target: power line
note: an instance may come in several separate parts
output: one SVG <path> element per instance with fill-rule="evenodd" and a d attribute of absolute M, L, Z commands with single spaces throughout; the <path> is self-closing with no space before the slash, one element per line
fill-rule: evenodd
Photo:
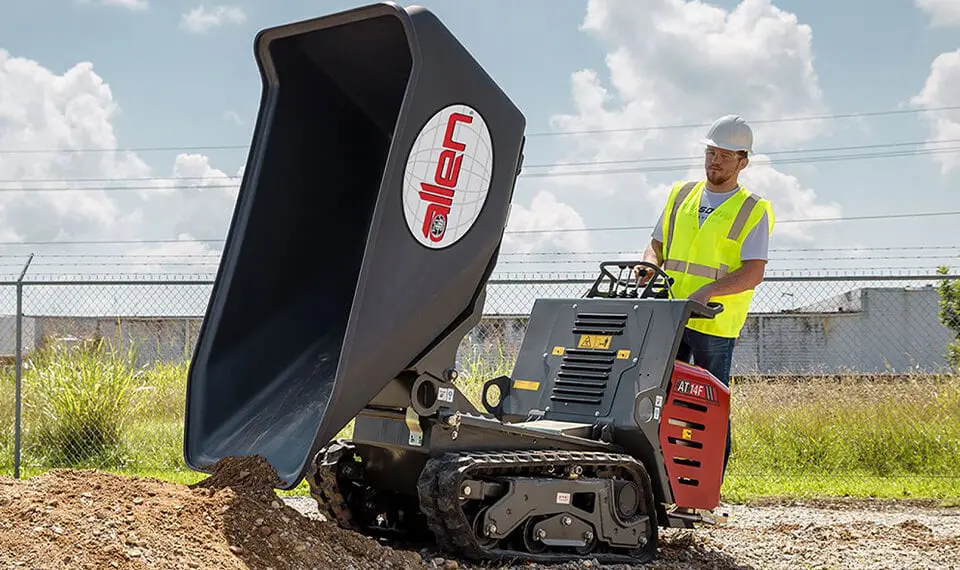
<path fill-rule="evenodd" d="M 809 218 L 778 220 L 776 224 L 835 222 L 869 220 L 888 219 L 930 217 L 960 215 L 960 211 L 943 211 L 939 212 L 927 212 L 896 214 L 888 214 L 836 217 Z M 547 230 L 513 230 L 504 232 L 513 234 L 536 233 L 560 233 L 594 231 L 618 231 L 641 230 L 651 230 L 656 226 L 616 226 L 612 227 L 582 228 L 562 228 Z"/>
<path fill-rule="evenodd" d="M 241 179 L 241 175 L 225 175 L 219 176 L 149 177 L 48 178 L 0 179 L 1 184 L 17 184 L 26 182 L 37 183 L 102 183 L 115 182 L 210 181 L 225 180 L 236 181 Z M 960 138 L 951 138 L 947 139 L 932 139 L 924 141 L 906 141 L 865 145 L 854 145 L 800 149 L 787 149 L 761 153 L 767 156 L 808 153 L 819 153 L 918 146 L 947 143 L 960 143 Z M 604 160 L 571 161 L 533 164 L 524 164 L 523 169 L 540 168 L 552 168 L 574 166 L 593 166 L 640 163 L 651 163 L 702 160 L 702 156 L 692 155 L 671 157 L 656 157 Z M 918 149 L 907 152 L 924 154 L 945 150 L 949 151 L 960 150 L 960 147 Z M 834 159 L 837 157 L 821 157 L 825 159 Z M 877 157 L 882 157 L 887 155 L 878 153 Z M 815 157 L 804 157 L 809 160 Z M 156 187 L 166 189 L 171 187 Z"/>
<path fill-rule="evenodd" d="M 911 114 L 960 110 L 960 106 L 942 106 L 936 107 L 905 109 L 893 109 L 878 111 L 841 113 L 822 115 L 754 119 L 744 118 L 753 124 L 762 124 L 833 120 Z M 125 152 L 170 152 L 196 150 L 230 150 L 247 149 L 250 145 L 193 145 L 191 146 L 162 146 L 132 147 L 109 149 L 0 149 L 0 154 L 86 153 Z M 709 127 L 711 123 L 689 123 L 681 124 L 591 129 L 527 133 L 526 137 L 548 137 L 629 132 L 639 132 L 661 130 L 677 130 Z"/>
<path fill-rule="evenodd" d="M 183 254 L 159 253 L 131 254 L 119 254 L 115 253 L 103 254 L 52 253 L 39 255 L 35 256 L 32 263 L 36 263 L 41 259 L 125 259 L 129 260 L 142 259 L 217 259 L 220 254 L 215 252 L 209 252 L 207 253 Z M 23 258 L 26 254 L 0 254 L 0 259 L 7 258 Z"/>
<path fill-rule="evenodd" d="M 105 192 L 128 191 L 161 191 L 201 189 L 238 189 L 238 183 L 230 184 L 215 183 L 198 185 L 182 184 L 79 187 L 74 186 L 62 187 L 48 187 L 32 186 L 0 188 L 0 193 L 17 192 L 77 192 L 88 191 Z M 790 158 L 775 162 L 777 166 L 788 164 L 815 163 L 822 163 L 879 158 L 890 158 L 914 156 L 929 156 L 950 153 L 960 153 L 960 146 L 955 146 L 936 149 L 921 149 L 913 151 L 898 151 L 883 153 L 868 153 L 834 156 Z M 683 172 L 703 166 L 700 162 L 683 165 L 676 165 L 657 167 L 615 168 L 600 168 L 596 169 L 559 172 L 521 173 L 517 178 L 545 178 L 579 176 L 614 175 L 662 172 Z M 767 164 L 762 161 L 757 164 Z"/>
<path fill-rule="evenodd" d="M 960 251 L 952 254 L 938 255 L 862 256 L 833 256 L 771 257 L 768 262 L 778 264 L 800 261 L 832 261 L 836 262 L 849 261 L 878 261 L 936 259 L 940 260 L 960 258 Z M 504 264 L 509 265 L 541 265 L 545 264 L 556 265 L 597 264 L 601 259 L 559 259 L 529 260 L 506 259 L 498 261 L 498 265 Z M 169 265 L 194 265 L 193 263 L 182 264 L 178 263 L 172 263 Z M 75 265 L 68 263 L 54 265 L 61 266 L 70 266 Z M 94 263 L 80 263 L 79 265 L 101 265 Z M 120 263 L 114 264 L 102 264 L 107 266 L 120 265 L 127 265 Z M 199 263 L 195 265 L 204 266 L 210 263 Z M 44 264 L 40 266 L 53 266 L 54 264 Z M 627 253 L 637 255 L 634 251 Z"/>
<path fill-rule="evenodd" d="M 113 261 L 94 261 L 86 260 L 69 262 L 65 261 L 47 262 L 45 256 L 39 256 L 34 258 L 31 268 L 42 267 L 84 267 L 88 266 L 107 267 L 127 267 L 131 265 L 193 267 L 214 267 L 220 264 L 219 258 L 211 256 L 208 260 L 193 259 L 182 261 L 174 261 L 170 258 L 161 258 L 156 261 L 136 261 L 132 259 L 121 261 L 125 256 L 115 256 Z M 930 259 L 951 259 L 960 256 L 960 251 L 951 254 L 933 255 L 888 255 L 866 256 L 828 256 L 778 257 L 772 258 L 770 262 L 817 261 L 840 261 Z M 539 260 L 519 259 L 501 259 L 498 264 L 520 265 L 525 264 L 595 264 L 601 260 L 582 258 L 565 258 L 559 255 L 558 258 L 548 258 Z M 0 261 L 0 267 L 22 267 L 23 262 Z M 636 254 L 636 252 L 607 253 L 607 255 L 623 255 Z M 48 257 L 59 259 L 54 256 Z"/>
<path fill-rule="evenodd" d="M 212 252 L 205 253 L 180 254 L 170 253 L 147 253 L 137 254 L 99 253 L 58 253 L 40 254 L 34 257 L 33 266 L 105 265 L 109 266 L 122 265 L 121 260 L 128 263 L 156 264 L 172 263 L 166 260 L 191 260 L 183 262 L 172 262 L 173 265 L 191 264 L 206 265 L 219 262 L 220 252 Z M 515 252 L 505 251 L 499 254 L 499 258 L 554 258 L 546 261 L 511 261 L 511 263 L 552 263 L 554 259 L 581 258 L 572 261 L 590 263 L 597 261 L 589 257 L 634 255 L 639 256 L 642 252 L 635 250 L 611 250 L 605 251 Z M 892 252 L 960 250 L 960 246 L 934 245 L 911 246 L 857 247 L 831 248 L 827 247 L 809 248 L 771 248 L 770 253 L 815 253 L 838 252 Z M 915 255 L 867 257 L 857 255 L 828 257 L 807 258 L 784 257 L 779 259 L 786 261 L 812 259 L 827 260 L 940 258 L 959 256 L 960 252 L 952 252 L 939 255 Z M 98 259 L 107 261 L 94 262 L 90 261 L 47 263 L 48 259 L 58 260 L 71 259 L 87 260 Z M 9 259 L 22 260 L 26 254 L 0 254 L 0 260 Z M 23 261 L 11 262 L 0 261 L 0 266 L 21 266 Z"/>
<path fill-rule="evenodd" d="M 953 250 L 960 250 L 960 246 L 932 245 L 930 246 L 907 246 L 873 247 L 815 248 L 770 248 L 769 252 L 782 253 L 811 253 L 834 252 L 867 252 L 928 250 L 932 251 Z M 548 252 L 500 252 L 499 257 L 510 256 L 552 256 L 556 257 L 577 256 L 633 255 L 640 255 L 643 251 L 631 250 L 611 250 L 609 251 L 570 251 Z M 118 257 L 124 257 L 123 254 L 109 254 Z"/>
<path fill-rule="evenodd" d="M 49 245 L 112 245 L 173 244 L 216 243 L 224 243 L 224 238 L 196 238 L 190 240 L 168 239 L 136 240 L 82 240 L 70 241 L 66 240 L 28 241 L 14 242 L 10 241 L 0 242 L 0 246 Z M 872 220 L 949 216 L 960 215 L 960 211 L 936 211 L 894 214 L 885 214 L 791 219 L 779 220 L 777 224 L 838 222 Z M 525 230 L 505 230 L 504 234 L 570 233 L 582 232 L 649 230 L 655 226 L 609 226 L 607 227 L 579 228 L 564 228 Z"/>
<path fill-rule="evenodd" d="M 222 261 L 217 257 L 212 257 L 207 260 L 193 259 L 179 261 L 167 258 L 161 258 L 150 261 L 136 261 L 119 256 L 114 256 L 112 261 L 92 261 L 88 259 L 76 261 L 62 261 L 48 262 L 47 258 L 62 259 L 62 257 L 37 255 L 30 267 L 32 271 L 38 268 L 71 267 L 123 267 L 140 266 L 209 268 L 218 266 Z M 934 259 L 952 259 L 960 257 L 960 251 L 947 254 L 935 255 L 887 255 L 849 256 L 813 256 L 791 257 L 772 256 L 769 260 L 774 265 L 802 261 L 825 261 L 829 262 L 913 260 Z M 529 259 L 505 258 L 498 259 L 498 265 L 559 265 L 596 264 L 606 259 L 628 255 L 636 256 L 636 252 L 626 251 L 607 254 L 600 259 L 578 258 L 574 256 L 558 256 L 551 258 Z M 10 259 L 15 256 L 0 256 L 0 267 L 23 267 L 23 261 L 3 261 L 4 258 Z"/>
<path fill-rule="evenodd" d="M 0 242 L 0 246 L 41 245 L 139 245 L 148 244 L 152 245 L 171 244 L 179 244 L 190 245 L 198 243 L 220 243 L 224 242 L 224 238 L 193 238 L 189 240 L 173 239 L 128 239 L 106 240 L 66 240 L 26 241 L 16 242 L 10 241 Z"/>
<path fill-rule="evenodd" d="M 952 138 L 950 139 L 931 139 L 923 141 L 908 141 L 888 143 L 879 143 L 867 145 L 854 145 L 800 149 L 789 149 L 769 151 L 760 153 L 767 156 L 806 153 L 819 153 L 890 148 L 909 146 L 918 146 L 945 143 L 960 143 L 960 138 Z M 535 164 L 524 164 L 522 168 L 550 168 L 570 166 L 581 166 L 604 165 L 658 162 L 673 162 L 683 160 L 702 160 L 704 155 L 687 155 L 682 157 L 660 157 L 607 160 L 575 161 Z M 925 152 L 941 149 L 916 149 Z M 953 149 L 959 147 L 947 147 Z"/>
<path fill-rule="evenodd" d="M 834 156 L 790 158 L 777 161 L 755 161 L 754 164 L 760 164 L 778 166 L 793 164 L 841 162 L 847 161 L 884 158 L 892 158 L 960 153 L 960 146 L 935 149 L 924 149 L 912 151 L 899 151 L 883 153 L 866 153 Z M 530 173 L 522 173 L 519 178 L 545 178 L 577 176 L 613 175 L 664 172 L 683 172 L 697 168 L 702 168 L 703 164 L 699 162 L 682 165 L 676 165 L 657 167 L 643 167 L 612 169 L 612 168 L 558 172 Z"/>
<path fill-rule="evenodd" d="M 52 267 L 127 267 L 140 265 L 147 266 L 173 267 L 214 268 L 219 265 L 219 261 L 215 260 L 203 262 L 204 261 L 194 261 L 174 262 L 166 260 L 151 262 L 129 262 L 125 263 L 117 261 L 113 262 L 99 262 L 85 261 L 48 263 L 36 260 L 30 265 L 31 269 L 39 267 L 47 268 Z M 22 267 L 24 263 L 0 262 L 0 267 Z"/>
<path fill-rule="evenodd" d="M 204 259 L 217 258 L 220 254 L 215 251 L 205 253 L 129 253 L 53 253 L 38 255 L 34 260 L 41 259 L 126 259 Z M 894 246 L 844 247 L 772 248 L 768 251 L 780 253 L 801 252 L 841 252 L 858 251 L 873 252 L 878 251 L 949 250 L 960 249 L 960 245 L 900 245 Z M 638 254 L 636 250 L 609 250 L 607 251 L 568 251 L 546 252 L 501 252 L 499 257 L 508 256 L 577 256 Z M 0 259 L 7 258 L 22 258 L 26 254 L 0 254 Z"/>
<path fill-rule="evenodd" d="M 232 150 L 249 149 L 250 144 L 235 145 L 201 145 L 179 146 L 158 146 L 136 147 L 98 148 L 31 149 L 0 149 L 0 154 L 18 155 L 39 154 L 54 154 L 58 153 L 71 154 L 89 153 L 94 154 L 98 153 L 131 152 L 179 152 L 197 150 Z"/>
<path fill-rule="evenodd" d="M 907 114 L 912 114 L 943 111 L 960 110 L 960 106 L 943 106 L 941 107 L 929 107 L 921 109 L 897 109 L 869 112 L 859 112 L 813 116 L 786 117 L 762 119 L 752 119 L 744 117 L 747 122 L 753 124 L 765 124 L 791 122 L 799 122 L 825 120 L 833 120 Z M 697 124 L 682 124 L 642 127 L 627 127 L 611 129 L 588 129 L 572 131 L 561 131 L 541 133 L 534 133 L 526 136 L 559 136 L 589 134 L 598 134 L 622 132 L 634 132 L 660 130 L 670 130 L 700 128 L 708 128 L 713 123 L 699 123 Z"/>

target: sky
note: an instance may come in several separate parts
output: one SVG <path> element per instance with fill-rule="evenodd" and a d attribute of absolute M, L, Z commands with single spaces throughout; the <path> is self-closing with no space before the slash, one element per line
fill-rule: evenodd
<path fill-rule="evenodd" d="M 927 0 L 816 2 L 797 0 L 567 0 L 434 1 L 425 2 L 521 109 L 527 120 L 525 166 L 518 180 L 497 275 L 592 273 L 601 259 L 639 258 L 673 182 L 703 177 L 700 140 L 716 117 L 738 113 L 753 126 L 757 151 L 741 180 L 748 189 L 772 200 L 778 223 L 771 241 L 771 272 L 901 271 L 930 273 L 939 263 L 960 264 L 960 23 L 960 0 Z M 174 0 L 3 0 L 0 40 L 0 274 L 16 277 L 27 254 L 35 254 L 30 275 L 130 273 L 214 273 L 218 246 L 227 231 L 258 108 L 261 86 L 253 55 L 253 37 L 263 28 L 328 14 L 360 5 L 344 1 L 244 0 L 222 4 Z"/>

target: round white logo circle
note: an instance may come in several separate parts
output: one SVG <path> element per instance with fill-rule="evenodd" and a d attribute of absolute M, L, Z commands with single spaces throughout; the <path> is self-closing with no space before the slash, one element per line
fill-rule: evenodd
<path fill-rule="evenodd" d="M 409 230 L 422 245 L 435 249 L 446 248 L 461 239 L 476 221 L 486 200 L 491 181 L 493 160 L 491 139 L 488 128 L 479 113 L 468 105 L 456 104 L 447 107 L 433 115 L 422 128 L 415 140 L 406 164 L 402 197 L 404 214 Z"/>

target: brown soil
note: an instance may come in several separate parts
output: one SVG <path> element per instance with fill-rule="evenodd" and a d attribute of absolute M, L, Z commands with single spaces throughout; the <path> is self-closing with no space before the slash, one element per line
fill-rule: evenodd
<path fill-rule="evenodd" d="M 398 551 L 315 518 L 316 504 L 310 498 L 279 499 L 273 489 L 274 471 L 258 457 L 223 461 L 212 476 L 191 487 L 150 479 L 117 476 L 93 471 L 61 470 L 23 481 L 0 477 L 0 569 L 205 569 L 250 570 L 336 569 L 341 570 L 400 569 L 475 570 L 484 566 L 444 559 L 441 554 L 425 551 L 423 560 L 417 553 Z M 645 567 L 666 570 L 738 570 L 758 568 L 827 568 L 868 570 L 884 568 L 960 568 L 960 509 L 875 501 L 806 501 L 783 504 L 733 506 L 733 521 L 726 527 L 693 531 L 661 530 L 661 549 L 655 563 Z M 621 565 L 602 566 L 592 560 L 551 565 L 517 563 L 490 567 L 523 570 L 626 569 Z"/>
<path fill-rule="evenodd" d="M 270 486 L 275 474 L 265 462 L 249 458 L 219 463 L 215 474 L 192 487 L 149 479 L 125 477 L 91 471 L 59 470 L 23 481 L 0 479 L 0 568 L 77 569 L 261 569 L 286 570 L 321 568 L 386 569 L 410 569 L 427 567 L 416 553 L 393 551 L 368 538 L 336 528 L 332 524 L 309 518 L 281 502 Z"/>

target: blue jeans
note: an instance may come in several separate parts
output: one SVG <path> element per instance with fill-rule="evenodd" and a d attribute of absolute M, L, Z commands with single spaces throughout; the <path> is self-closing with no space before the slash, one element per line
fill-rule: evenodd
<path fill-rule="evenodd" d="M 709 335 L 686 328 L 677 355 L 678 359 L 706 369 L 722 383 L 729 388 L 733 354 L 736 339 Z M 731 423 L 728 419 L 728 427 L 723 468 L 723 473 L 725 473 L 731 449 Z"/>

